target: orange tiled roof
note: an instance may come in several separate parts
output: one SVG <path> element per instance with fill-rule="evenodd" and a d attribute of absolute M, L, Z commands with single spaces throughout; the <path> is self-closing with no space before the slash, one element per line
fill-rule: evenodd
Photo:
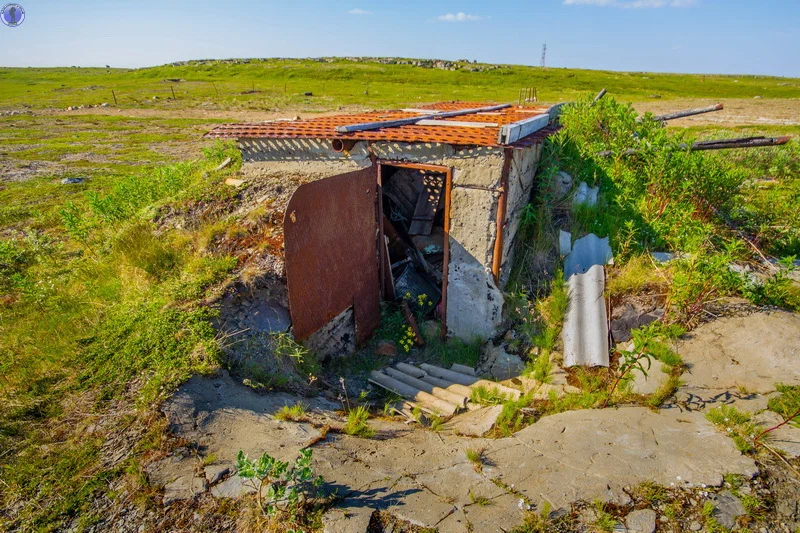
<path fill-rule="evenodd" d="M 356 114 L 325 116 L 310 119 L 246 124 L 226 124 L 218 126 L 204 136 L 211 138 L 231 139 L 266 138 L 300 138 L 387 141 L 487 146 L 498 146 L 498 135 L 501 126 L 520 121 L 546 112 L 547 106 L 526 107 L 513 106 L 485 113 L 475 113 L 437 120 L 443 121 L 492 123 L 497 125 L 480 128 L 464 126 L 406 125 L 349 133 L 338 133 L 335 127 L 362 123 L 395 120 L 422 116 L 414 111 L 393 110 L 377 111 Z M 488 107 L 494 104 L 469 102 L 449 102 L 423 106 L 416 109 L 428 109 L 432 111 L 452 111 Z M 519 141 L 514 145 L 528 145 L 550 134 L 556 129 L 549 127 Z"/>

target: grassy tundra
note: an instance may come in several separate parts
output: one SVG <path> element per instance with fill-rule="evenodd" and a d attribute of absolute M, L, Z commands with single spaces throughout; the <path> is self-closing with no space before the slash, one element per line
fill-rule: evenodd
<path fill-rule="evenodd" d="M 0 530 L 51 531 L 68 525 L 82 529 L 105 520 L 122 507 L 163 514 L 157 492 L 148 486 L 142 466 L 171 447 L 158 408 L 184 378 L 226 365 L 210 321 L 216 312 L 208 304 L 244 266 L 230 242 L 253 241 L 269 228 L 256 212 L 240 219 L 232 215 L 242 198 L 223 181 L 238 170 L 237 150 L 198 140 L 208 126 L 256 111 L 319 112 L 341 108 L 386 107 L 449 99 L 516 101 L 519 87 L 535 86 L 542 101 L 574 100 L 605 87 L 620 101 L 684 98 L 768 98 L 792 104 L 800 79 L 622 73 L 510 66 L 481 72 L 451 71 L 348 61 L 271 60 L 246 63 L 197 63 L 141 69 L 0 69 L 0 101 L 5 110 L 22 110 L 23 114 L 0 116 L 0 525 Z M 743 293 L 755 301 L 791 306 L 797 301 L 777 282 L 760 293 L 727 274 L 725 261 L 750 257 L 737 232 L 758 243 L 766 253 L 781 257 L 800 253 L 800 149 L 795 141 L 783 148 L 660 158 L 650 164 L 637 160 L 593 161 L 595 150 L 627 142 L 630 129 L 636 128 L 657 147 L 673 146 L 677 137 L 721 137 L 739 134 L 799 134 L 798 125 L 669 129 L 669 136 L 648 124 L 636 126 L 633 111 L 609 101 L 592 112 L 571 114 L 566 130 L 549 146 L 550 164 L 616 192 L 600 217 L 573 221 L 576 228 L 610 235 L 620 258 L 637 258 L 651 246 L 694 251 L 697 261 L 678 264 L 671 273 L 680 283 L 693 271 L 702 274 L 673 287 L 676 316 L 697 310 L 681 307 L 715 295 Z M 204 500 L 196 527 L 212 531 L 238 513 L 237 505 Z M 540 203 L 530 208 L 530 246 L 539 246 L 553 215 Z M 194 509 L 174 508 L 163 529 L 179 529 Z M 697 212 L 696 198 L 717 202 L 723 209 Z M 72 113 L 63 108 L 105 102 L 113 106 Z M 228 155 L 235 164 L 219 172 L 213 169 Z M 597 129 L 598 120 L 614 127 L 607 138 Z M 81 184 L 61 185 L 64 177 L 83 177 Z"/>
<path fill-rule="evenodd" d="M 536 87 L 540 101 L 567 101 L 604 87 L 622 102 L 664 98 L 760 98 L 769 99 L 797 98 L 800 93 L 800 80 L 776 77 L 634 73 L 531 67 L 507 65 L 472 73 L 468 69 L 487 66 L 468 64 L 456 71 L 367 62 L 356 62 L 338 59 L 330 62 L 296 59 L 279 60 L 269 59 L 246 63 L 220 62 L 192 62 L 185 66 L 165 66 L 139 69 L 67 68 L 0 68 L 0 99 L 6 107 L 29 106 L 34 109 L 113 103 L 112 89 L 120 107 L 168 109 L 202 108 L 319 111 L 336 109 L 341 106 L 384 107 L 407 105 L 416 101 L 467 100 L 516 101 L 521 87 Z M 309 91 L 313 96 L 302 96 Z"/>

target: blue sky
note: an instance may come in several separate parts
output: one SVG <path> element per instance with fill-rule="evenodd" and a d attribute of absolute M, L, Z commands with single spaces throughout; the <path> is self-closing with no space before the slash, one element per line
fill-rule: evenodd
<path fill-rule="evenodd" d="M 765 74 L 800 77 L 800 0 L 508 0 L 504 2 L 415 0 L 393 1 L 238 0 L 221 2 L 170 0 L 161 1 L 19 0 L 26 12 L 26 21 L 17 28 L 0 27 L 0 66 L 94 66 L 141 67 L 188 59 L 244 57 L 308 57 L 342 55 L 402 56 L 453 59 L 465 58 L 488 62 L 538 65 L 542 43 L 547 42 L 547 66 L 644 71 Z"/>

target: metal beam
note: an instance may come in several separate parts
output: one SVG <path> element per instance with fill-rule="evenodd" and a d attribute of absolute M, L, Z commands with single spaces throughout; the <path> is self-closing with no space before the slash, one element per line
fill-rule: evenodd
<path fill-rule="evenodd" d="M 547 112 L 536 116 L 513 123 L 502 126 L 499 131 L 498 136 L 498 144 L 506 145 L 510 144 L 535 132 L 542 129 L 548 125 L 550 121 L 550 116 Z"/>

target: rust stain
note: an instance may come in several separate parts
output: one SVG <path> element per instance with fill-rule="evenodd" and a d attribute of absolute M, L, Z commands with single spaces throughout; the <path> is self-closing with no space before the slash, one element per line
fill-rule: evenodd
<path fill-rule="evenodd" d="M 497 126 L 481 128 L 450 126 L 420 126 L 415 124 L 344 134 L 335 132 L 336 127 L 351 124 L 416 117 L 421 114 L 399 110 L 378 111 L 348 115 L 327 116 L 304 120 L 249 124 L 227 124 L 219 126 L 207 133 L 205 137 L 229 139 L 264 138 L 306 138 L 338 140 L 342 142 L 361 140 L 409 142 L 431 142 L 470 146 L 498 146 L 498 133 L 501 126 L 513 123 L 547 111 L 548 106 L 523 107 L 514 106 L 485 114 L 473 114 L 442 119 L 442 121 L 462 121 L 492 123 Z M 437 103 L 421 108 L 436 111 L 450 111 L 485 107 L 493 104 L 470 102 Z M 534 134 L 538 143 L 546 136 Z"/>
<path fill-rule="evenodd" d="M 357 344 L 364 342 L 378 326 L 380 318 L 379 270 L 376 239 L 377 231 L 376 205 L 377 183 L 377 166 L 315 181 L 300 186 L 290 199 L 284 221 L 285 261 L 290 309 L 295 337 L 299 340 L 305 339 L 348 308 L 353 307 L 354 312 Z"/>

